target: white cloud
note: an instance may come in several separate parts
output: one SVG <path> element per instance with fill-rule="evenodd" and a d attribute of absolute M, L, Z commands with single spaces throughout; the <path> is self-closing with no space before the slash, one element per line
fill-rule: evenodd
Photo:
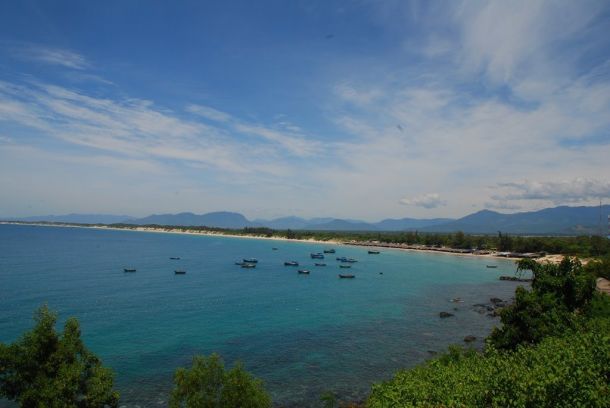
<path fill-rule="evenodd" d="M 52 65 L 57 65 L 78 70 L 82 70 L 90 67 L 89 63 L 84 56 L 70 50 L 58 48 L 33 45 L 22 45 L 19 47 L 14 49 L 16 56 L 25 59 L 32 60 Z"/>
<path fill-rule="evenodd" d="M 541 200 L 550 201 L 556 204 L 585 202 L 598 199 L 605 199 L 610 198 L 610 182 L 604 181 L 580 178 L 570 180 L 554 181 L 532 181 L 526 180 L 518 182 L 500 183 L 495 187 L 502 191 L 491 198 L 503 202 L 518 200 Z"/>
<path fill-rule="evenodd" d="M 410 198 L 404 198 L 400 200 L 401 204 L 414 206 L 421 207 L 428 209 L 436 208 L 441 206 L 445 206 L 447 203 L 446 201 L 441 199 L 439 193 L 428 193 L 422 195 Z"/>
<path fill-rule="evenodd" d="M 210 120 L 220 122 L 227 122 L 232 119 L 230 115 L 226 113 L 207 106 L 192 104 L 186 107 L 187 111 L 203 117 Z"/>

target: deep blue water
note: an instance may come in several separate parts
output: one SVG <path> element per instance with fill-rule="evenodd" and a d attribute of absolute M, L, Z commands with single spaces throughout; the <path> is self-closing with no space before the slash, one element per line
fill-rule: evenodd
<path fill-rule="evenodd" d="M 368 255 L 365 248 L 336 246 L 336 255 L 326 255 L 327 267 L 314 267 L 308 254 L 327 248 L 321 244 L 219 237 L 51 227 L 0 225 L 0 342 L 11 342 L 32 326 L 33 311 L 45 302 L 60 314 L 61 323 L 69 316 L 78 317 L 86 345 L 114 370 L 124 406 L 165 406 L 175 367 L 187 365 L 194 354 L 220 353 L 228 366 L 240 359 L 249 371 L 262 378 L 277 404 L 313 406 L 323 391 L 331 390 L 346 400 L 364 399 L 372 383 L 388 378 L 399 368 L 412 366 L 430 357 L 430 351 L 439 351 L 471 334 L 483 338 L 499 321 L 472 310 L 472 304 L 488 302 L 490 297 L 510 298 L 517 284 L 497 280 L 497 276 L 515 271 L 512 261 L 382 249 L 381 255 Z M 335 256 L 353 257 L 359 260 L 350 270 L 339 270 Z M 233 264 L 245 257 L 259 258 L 257 269 L 243 269 Z M 312 272 L 309 276 L 297 274 L 297 268 L 283 266 L 284 260 L 296 260 Z M 338 279 L 338 273 L 349 271 L 357 276 L 352 280 Z M 452 311 L 456 317 L 439 319 L 439 311 Z M 174 275 L 174 269 L 186 269 L 187 275 Z M 123 273 L 125 267 L 138 268 L 136 273 Z M 461 297 L 465 303 L 449 303 L 453 297 Z M 484 267 L 488 263 L 500 265 L 496 270 Z M 179 255 L 180 261 L 168 259 Z"/>

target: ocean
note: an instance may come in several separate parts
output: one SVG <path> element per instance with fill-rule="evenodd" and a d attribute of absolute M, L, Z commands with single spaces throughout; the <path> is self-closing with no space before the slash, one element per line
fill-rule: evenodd
<path fill-rule="evenodd" d="M 396 370 L 420 363 L 451 344 L 462 344 L 466 335 L 478 337 L 473 347 L 482 347 L 482 340 L 500 321 L 472 308 L 476 303 L 489 303 L 490 297 L 511 298 L 518 283 L 497 280 L 499 275 L 513 274 L 516 264 L 508 260 L 383 249 L 379 255 L 370 255 L 362 247 L 257 239 L 76 228 L 0 225 L 0 342 L 12 342 L 33 325 L 33 312 L 44 303 L 60 314 L 60 327 L 68 316 L 78 317 L 86 346 L 115 371 L 115 386 L 121 393 L 121 407 L 166 406 L 175 368 L 189 365 L 193 355 L 219 353 L 228 367 L 238 360 L 256 376 L 263 379 L 277 406 L 316 406 L 322 393 L 329 390 L 345 401 L 364 400 L 372 383 L 389 379 Z M 252 256 L 260 261 L 255 269 L 243 269 L 233 263 Z M 336 257 L 344 256 L 359 260 L 349 269 L 339 269 Z M 324 261 L 311 259 L 309 254 L 333 247 L 337 254 L 327 254 Z M 338 279 L 338 273 L 353 273 L 356 279 Z M 283 266 L 289 259 L 300 262 L 300 268 Z M 441 320 L 440 311 L 452 312 L 455 316 Z M 297 269 L 310 269 L 310 275 L 298 275 Z M 136 273 L 124 273 L 123 268 L 136 268 Z M 174 275 L 176 269 L 186 270 L 186 275 Z M 313 262 L 325 262 L 327 267 L 315 267 Z M 449 302 L 458 296 L 464 303 Z M 487 264 L 499 265 L 497 269 L 486 268 Z"/>

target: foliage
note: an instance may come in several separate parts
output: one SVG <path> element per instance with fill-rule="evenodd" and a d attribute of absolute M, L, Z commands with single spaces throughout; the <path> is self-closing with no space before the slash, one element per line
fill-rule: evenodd
<path fill-rule="evenodd" d="M 101 361 L 92 353 L 86 349 L 81 339 L 79 324 L 75 318 L 68 319 L 61 334 L 56 333 L 55 328 L 57 317 L 46 305 L 37 310 L 35 317 L 35 327 L 10 345 L 0 344 L 0 396 L 17 402 L 23 407 L 71 407 L 80 408 L 97 407 L 118 407 L 119 393 L 112 390 L 113 374 L 111 370 L 102 366 Z"/>
<path fill-rule="evenodd" d="M 520 260 L 519 269 L 532 271 L 534 277 L 531 290 L 518 287 L 514 304 L 501 311 L 502 325 L 489 336 L 485 354 L 451 347 L 446 354 L 413 369 L 399 372 L 391 381 L 374 385 L 368 403 L 368 407 L 467 407 L 471 406 L 506 407 L 610 407 L 610 297 L 594 291 L 594 276 L 576 260 L 567 258 L 559 265 L 539 264 L 532 260 Z"/>
<path fill-rule="evenodd" d="M 585 265 L 586 270 L 596 277 L 602 277 L 610 280 L 610 255 L 592 260 Z"/>
<path fill-rule="evenodd" d="M 576 312 L 587 307 L 593 296 L 595 288 L 595 282 L 593 277 L 583 269 L 581 263 L 577 260 L 566 258 L 559 265 L 547 264 L 541 264 L 529 259 L 525 259 L 518 262 L 519 269 L 531 270 L 533 274 L 532 290 L 527 290 L 521 287 L 517 288 L 513 305 L 505 308 L 500 312 L 502 326 L 494 330 L 489 339 L 496 348 L 505 349 L 513 349 L 518 345 L 536 343 L 548 336 L 559 335 L 569 329 L 575 329 L 579 323 L 579 316 Z"/>
<path fill-rule="evenodd" d="M 576 333 L 561 337 L 549 337 L 535 347 L 520 346 L 514 351 L 500 351 L 492 348 L 484 354 L 452 351 L 450 357 L 445 356 L 428 362 L 411 370 L 401 371 L 390 381 L 374 385 L 367 406 L 372 407 L 467 407 L 476 406 L 501 407 L 610 407 L 610 391 L 608 380 L 610 373 L 610 335 L 603 329 L 595 328 L 584 334 Z"/>
<path fill-rule="evenodd" d="M 229 371 L 225 370 L 223 362 L 217 354 L 213 354 L 209 357 L 201 356 L 194 356 L 191 368 L 180 368 L 176 370 L 174 378 L 175 385 L 170 398 L 170 408 L 182 407 L 191 408 L 214 408 L 218 407 L 229 408 L 250 408 L 271 407 L 271 401 L 263 386 L 262 381 L 254 378 L 238 363 Z"/>

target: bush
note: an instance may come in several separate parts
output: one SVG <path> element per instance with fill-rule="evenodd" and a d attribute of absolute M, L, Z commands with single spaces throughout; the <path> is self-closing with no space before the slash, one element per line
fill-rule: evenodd
<path fill-rule="evenodd" d="M 35 314 L 36 325 L 30 332 L 26 332 L 19 340 L 10 345 L 0 344 L 0 396 L 17 402 L 23 407 L 66 407 L 85 408 L 118 407 L 119 393 L 112 390 L 113 374 L 111 370 L 102 366 L 101 361 L 92 353 L 86 349 L 80 337 L 79 322 L 74 318 L 68 319 L 61 335 L 55 332 L 56 315 L 49 310 L 47 306 L 43 306 Z"/>
<path fill-rule="evenodd" d="M 400 372 L 390 381 L 374 385 L 366 406 L 373 408 L 382 407 L 472 407 L 476 406 L 501 407 L 610 407 L 610 391 L 608 380 L 610 373 L 610 336 L 604 323 L 584 334 L 575 333 L 562 337 L 551 337 L 544 340 L 536 347 L 519 346 L 515 351 L 504 351 L 489 349 L 485 354 L 455 351 L 410 370 Z"/>
<path fill-rule="evenodd" d="M 225 371 L 224 365 L 218 354 L 213 354 L 209 357 L 194 356 L 191 369 L 183 368 L 177 369 L 174 378 L 175 385 L 170 398 L 170 408 L 182 407 L 191 408 L 261 408 L 271 406 L 271 401 L 263 386 L 262 381 L 254 378 L 238 363 L 230 371 Z"/>

